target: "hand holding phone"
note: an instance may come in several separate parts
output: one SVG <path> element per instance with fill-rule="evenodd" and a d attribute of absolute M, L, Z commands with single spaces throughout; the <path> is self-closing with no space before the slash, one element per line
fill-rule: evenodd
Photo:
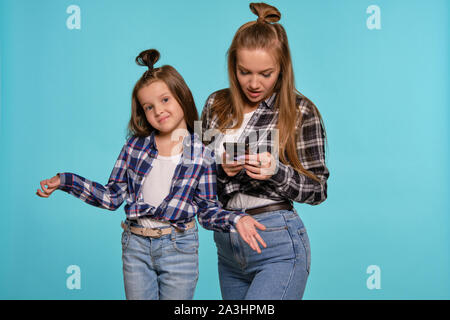
<path fill-rule="evenodd" d="M 249 143 L 247 142 L 243 143 L 235 142 L 223 142 L 223 146 L 225 150 L 226 153 L 232 161 L 238 161 L 242 160 L 245 156 L 249 154 Z"/>

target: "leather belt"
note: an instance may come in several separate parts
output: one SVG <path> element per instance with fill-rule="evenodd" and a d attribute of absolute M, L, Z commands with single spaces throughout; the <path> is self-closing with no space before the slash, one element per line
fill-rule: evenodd
<path fill-rule="evenodd" d="M 122 220 L 121 225 L 121 227 L 126 231 L 130 230 L 132 233 L 138 235 L 153 238 L 159 238 L 164 235 L 171 234 L 172 232 L 172 227 L 162 228 L 154 228 L 136 227 L 125 224 Z M 195 225 L 195 221 L 193 220 L 186 224 L 186 230 L 193 228 Z M 179 230 L 175 228 L 177 232 L 184 232 L 180 230 Z"/>
<path fill-rule="evenodd" d="M 290 202 L 286 201 L 285 202 L 279 203 L 271 204 L 264 206 L 245 210 L 245 214 L 246 213 L 250 215 L 255 215 L 267 212 L 281 210 L 292 210 L 293 208 L 292 204 Z"/>

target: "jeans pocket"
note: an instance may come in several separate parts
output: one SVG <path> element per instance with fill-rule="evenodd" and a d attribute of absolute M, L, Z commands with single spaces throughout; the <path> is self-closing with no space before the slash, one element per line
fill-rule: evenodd
<path fill-rule="evenodd" d="M 122 246 L 122 250 L 126 250 L 127 249 L 130 237 L 130 232 L 128 231 L 123 231 L 122 233 L 121 242 Z"/>
<path fill-rule="evenodd" d="M 305 250 L 306 258 L 305 256 L 306 262 L 306 267 L 308 274 L 310 273 L 311 255 L 310 245 L 309 238 L 307 234 L 306 229 L 303 227 L 298 230 L 298 231 L 301 241 Z"/>
<path fill-rule="evenodd" d="M 263 232 L 272 232 L 277 231 L 286 230 L 289 228 L 286 226 L 281 226 L 279 227 L 265 227 L 267 228 L 262 231 Z"/>
<path fill-rule="evenodd" d="M 198 249 L 199 245 L 198 239 L 197 232 L 188 232 L 190 233 L 185 233 L 177 234 L 175 238 L 172 240 L 173 246 L 176 251 L 180 253 L 187 254 L 194 254 L 198 253 Z"/>

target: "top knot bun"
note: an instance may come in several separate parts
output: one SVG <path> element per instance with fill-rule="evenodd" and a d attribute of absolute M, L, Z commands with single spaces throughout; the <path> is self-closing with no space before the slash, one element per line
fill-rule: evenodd
<path fill-rule="evenodd" d="M 257 22 L 273 23 L 278 22 L 281 18 L 281 14 L 278 10 L 278 9 L 265 3 L 250 3 L 250 8 L 253 13 L 258 16 Z"/>
<path fill-rule="evenodd" d="M 152 69 L 153 71 L 154 66 L 159 59 L 160 58 L 160 54 L 157 50 L 153 49 L 147 49 L 149 50 L 142 51 L 136 58 L 136 63 L 141 66 L 147 66 L 151 72 Z"/>

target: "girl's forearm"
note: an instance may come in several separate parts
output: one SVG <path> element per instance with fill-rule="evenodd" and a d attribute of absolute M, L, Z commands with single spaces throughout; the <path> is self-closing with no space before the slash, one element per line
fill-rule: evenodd
<path fill-rule="evenodd" d="M 127 183 L 110 179 L 107 185 L 103 186 L 102 184 L 92 181 L 73 173 L 59 173 L 61 183 L 59 189 L 68 193 L 91 205 L 110 210 L 116 210 L 122 204 L 126 197 L 127 191 Z"/>

